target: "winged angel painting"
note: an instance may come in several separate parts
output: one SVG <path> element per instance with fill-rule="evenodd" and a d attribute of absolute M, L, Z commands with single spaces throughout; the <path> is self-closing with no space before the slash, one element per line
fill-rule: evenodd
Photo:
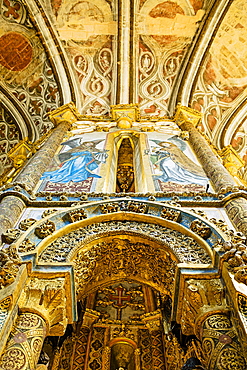
<path fill-rule="evenodd" d="M 208 179 L 201 167 L 192 161 L 184 152 L 187 144 L 177 137 L 173 137 L 165 141 L 152 140 L 157 145 L 152 147 L 151 158 L 154 168 L 154 179 L 159 180 L 159 184 L 162 191 L 181 190 L 206 190 L 208 187 Z"/>
<path fill-rule="evenodd" d="M 81 138 L 74 138 L 61 144 L 64 146 L 68 146 L 70 149 L 59 154 L 58 159 L 60 163 L 60 167 L 56 170 L 44 172 L 43 176 L 41 178 L 42 180 L 46 180 L 52 183 L 61 184 L 70 183 L 75 183 L 82 182 L 90 178 L 101 178 L 95 171 L 98 167 L 100 163 L 105 163 L 106 159 L 108 156 L 107 152 L 103 149 L 98 149 L 97 146 L 104 140 L 95 140 L 83 142 Z"/>

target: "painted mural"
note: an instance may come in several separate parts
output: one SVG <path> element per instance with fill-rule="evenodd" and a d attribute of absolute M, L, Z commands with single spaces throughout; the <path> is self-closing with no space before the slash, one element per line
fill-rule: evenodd
<path fill-rule="evenodd" d="M 43 181 L 40 190 L 47 191 L 63 191 L 74 192 L 78 191 L 85 192 L 93 191 L 94 186 L 93 185 L 95 180 L 102 177 L 98 174 L 99 170 L 100 164 L 105 162 L 108 155 L 105 149 L 104 149 L 105 135 L 85 134 L 87 135 L 79 135 L 71 138 L 63 142 L 61 152 L 55 157 L 51 167 L 48 171 L 44 172 L 41 178 Z M 103 138 L 99 138 L 100 135 Z"/>
<path fill-rule="evenodd" d="M 193 108 L 203 113 L 203 119 L 201 129 L 213 140 L 215 140 L 217 131 L 221 123 L 233 108 L 240 103 L 246 94 L 247 80 L 246 74 L 247 70 L 247 54 L 245 45 L 247 41 L 246 35 L 247 9 L 245 0 L 235 0 L 232 4 L 219 29 L 210 48 L 209 53 L 203 65 L 199 76 L 191 105 Z"/>
<path fill-rule="evenodd" d="M 149 137 L 149 142 L 151 150 L 150 154 L 150 158 L 153 168 L 153 175 L 155 186 L 157 191 L 175 191 L 179 192 L 188 191 L 207 191 L 209 188 L 209 184 L 208 179 L 200 166 L 196 162 L 187 146 L 186 142 L 176 136 L 166 137 L 164 135 L 164 140 L 157 140 Z"/>

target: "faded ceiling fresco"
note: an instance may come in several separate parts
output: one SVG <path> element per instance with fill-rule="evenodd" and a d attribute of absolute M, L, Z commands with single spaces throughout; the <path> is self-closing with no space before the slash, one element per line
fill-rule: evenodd
<path fill-rule="evenodd" d="M 247 157 L 246 128 L 246 89 L 247 85 L 246 64 L 246 44 L 247 40 L 246 19 L 247 6 L 245 0 L 226 1 L 200 0 L 159 1 L 153 0 L 128 1 L 102 0 L 83 1 L 47 0 L 43 2 L 36 0 L 30 0 L 26 6 L 18 0 L 1 0 L 0 55 L 1 88 L 4 98 L 3 108 L 7 113 L 15 111 L 16 132 L 25 132 L 31 141 L 36 140 L 51 128 L 47 113 L 69 101 L 74 101 L 81 114 L 98 117 L 103 115 L 109 116 L 111 104 L 128 103 L 139 103 L 141 115 L 147 118 L 154 116 L 173 116 L 175 104 L 179 103 L 181 96 L 187 97 L 187 105 L 203 113 L 201 128 L 219 149 L 231 144 L 245 162 Z M 0 144 L 10 148 L 10 143 L 4 133 Z M 196 50 L 200 57 L 196 59 Z M 121 92 L 124 84 L 125 93 Z M 20 119 L 16 118 L 19 113 Z"/>

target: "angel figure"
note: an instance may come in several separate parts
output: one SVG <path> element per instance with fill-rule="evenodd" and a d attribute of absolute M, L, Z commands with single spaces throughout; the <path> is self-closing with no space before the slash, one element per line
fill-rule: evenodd
<path fill-rule="evenodd" d="M 196 184 L 204 186 L 207 186 L 208 180 L 203 170 L 183 153 L 183 152 L 177 145 L 172 142 L 168 141 L 161 142 L 155 141 L 160 147 L 155 148 L 151 157 L 152 162 L 154 163 L 154 167 L 159 170 L 159 174 L 153 175 L 158 179 L 163 182 L 168 182 L 168 181 L 180 184 Z M 176 143 L 180 140 L 171 138 L 171 141 L 175 141 Z"/>
<path fill-rule="evenodd" d="M 85 180 L 90 177 L 98 178 L 102 177 L 92 172 L 99 166 L 99 163 L 105 163 L 106 159 L 108 155 L 105 150 L 100 150 L 96 148 L 96 144 L 97 145 L 104 140 L 90 141 L 81 143 L 81 138 L 75 138 L 67 141 L 61 144 L 66 145 L 70 147 L 71 149 L 58 155 L 58 158 L 61 163 L 60 168 L 56 170 L 52 171 L 44 172 L 41 179 L 45 179 L 51 182 L 56 183 L 66 183 L 71 181 L 76 182 L 80 182 Z"/>

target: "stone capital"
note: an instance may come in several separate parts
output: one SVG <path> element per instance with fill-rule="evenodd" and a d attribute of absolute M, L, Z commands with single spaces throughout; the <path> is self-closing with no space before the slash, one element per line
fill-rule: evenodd
<path fill-rule="evenodd" d="M 76 122 L 79 118 L 80 114 L 77 109 L 73 102 L 69 102 L 71 103 L 66 104 L 51 112 L 49 115 L 50 120 L 51 120 L 55 127 L 56 127 L 62 122 L 66 121 L 72 124 L 72 123 Z"/>
<path fill-rule="evenodd" d="M 175 117 L 175 121 L 180 128 L 185 122 L 190 123 L 194 126 L 197 127 L 201 120 L 202 114 L 199 112 L 191 108 L 183 106 L 179 104 L 177 107 Z"/>

